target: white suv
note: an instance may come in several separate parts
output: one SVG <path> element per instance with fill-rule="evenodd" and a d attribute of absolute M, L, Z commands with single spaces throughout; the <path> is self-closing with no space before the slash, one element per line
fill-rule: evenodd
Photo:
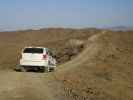
<path fill-rule="evenodd" d="M 20 61 L 20 69 L 21 71 L 34 70 L 39 70 L 45 72 L 43 71 L 48 71 L 52 70 L 53 71 L 55 69 L 56 65 L 56 61 L 55 57 L 51 51 L 50 49 L 41 47 L 25 47 L 22 51 Z"/>

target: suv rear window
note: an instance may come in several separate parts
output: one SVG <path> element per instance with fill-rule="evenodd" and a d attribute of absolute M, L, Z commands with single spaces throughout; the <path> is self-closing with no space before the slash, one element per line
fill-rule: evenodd
<path fill-rule="evenodd" d="M 25 48 L 23 52 L 24 53 L 43 53 L 43 49 L 41 48 Z"/>

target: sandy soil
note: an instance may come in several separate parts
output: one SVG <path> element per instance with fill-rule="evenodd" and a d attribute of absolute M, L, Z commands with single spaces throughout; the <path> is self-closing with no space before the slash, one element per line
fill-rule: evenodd
<path fill-rule="evenodd" d="M 1 54 L 0 63 L 0 100 L 133 100 L 133 77 L 132 79 L 133 73 L 133 61 L 132 63 L 133 55 L 133 32 L 114 32 L 105 30 L 87 29 L 80 30 L 66 29 L 41 29 L 43 30 L 36 31 L 28 30 L 30 31 L 10 32 L 0 33 L 0 50 Z M 59 55 L 59 60 L 61 62 L 55 72 L 49 73 L 22 72 L 16 72 L 12 69 L 17 65 L 19 52 L 25 45 L 34 45 L 39 46 L 37 45 L 47 46 L 54 49 L 56 54 Z M 66 59 L 72 54 L 65 51 L 67 47 L 69 52 L 73 52 L 73 49 L 69 49 L 68 41 L 75 39 L 79 41 L 83 41 L 84 45 L 82 49 L 75 55 L 70 59 Z"/>
<path fill-rule="evenodd" d="M 53 91 L 50 91 L 50 88 L 52 87 L 48 87 L 48 83 L 44 80 L 47 80 L 47 74 L 33 73 L 22 73 L 7 71 L 4 71 L 0 72 L 0 99 L 3 100 L 45 100 L 43 99 L 48 100 L 55 100 L 57 99 L 53 97 Z"/>

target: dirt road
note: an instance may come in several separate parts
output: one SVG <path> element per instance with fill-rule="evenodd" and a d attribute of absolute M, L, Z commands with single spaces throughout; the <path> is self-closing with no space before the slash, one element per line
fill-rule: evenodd
<path fill-rule="evenodd" d="M 54 94 L 55 90 L 52 89 L 49 85 L 48 80 L 51 80 L 50 73 L 42 73 L 24 72 L 6 71 L 4 71 L 4 70 L 0 72 L 0 100 L 55 100 L 58 98 L 56 98 Z M 71 62 L 69 62 L 61 66 L 60 65 L 60 70 L 56 71 L 58 72 L 66 70 L 71 68 L 71 65 L 72 66 L 76 66 L 81 63 L 85 61 L 87 59 L 83 59 L 83 61 L 81 61 L 81 58 L 86 55 L 89 49 L 96 45 L 91 45 L 93 46 L 85 50 L 84 51 L 79 57 Z M 74 63 L 76 62 L 81 62 L 79 63 Z M 65 67 L 66 66 L 70 66 L 70 67 Z M 95 37 L 95 36 L 96 35 L 92 36 Z M 97 38 L 99 36 L 98 34 Z M 76 65 L 73 65 L 74 64 Z"/>
<path fill-rule="evenodd" d="M 133 36 L 132 32 L 122 33 L 115 33 L 103 31 L 101 34 L 94 35 L 90 37 L 89 36 L 84 49 L 81 53 L 71 60 L 59 66 L 58 67 L 55 72 L 51 73 L 42 73 L 24 72 L 20 72 L 10 71 L 9 69 L 0 71 L 0 100 L 93 100 L 133 100 L 133 85 L 132 87 L 133 81 L 133 67 L 132 69 L 133 63 L 132 61 L 133 57 Z M 6 63 L 4 66 L 1 62 L 0 64 L 0 68 L 4 67 L 8 68 L 11 68 L 13 62 L 11 61 L 7 63 L 5 60 Z M 7 58 L 7 56 L 3 55 Z M 5 65 L 8 65 L 7 67 Z"/>
<path fill-rule="evenodd" d="M 48 74 L 44 73 L 25 73 L 9 71 L 8 72 L 6 71 L 1 71 L 0 74 L 0 100 L 55 100 L 57 99 L 52 96 L 53 92 L 54 91 L 50 91 L 50 87 L 48 87 L 47 79 Z"/>

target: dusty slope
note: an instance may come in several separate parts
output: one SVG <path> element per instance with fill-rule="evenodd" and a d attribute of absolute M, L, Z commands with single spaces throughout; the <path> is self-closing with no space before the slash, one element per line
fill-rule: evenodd
<path fill-rule="evenodd" d="M 64 95 L 67 99 L 72 100 L 132 100 L 133 98 L 133 80 L 132 76 L 133 74 L 133 61 L 132 63 L 133 55 L 133 36 L 132 32 L 124 32 L 126 33 L 119 32 L 111 33 L 113 32 L 108 32 L 103 34 L 94 36 L 88 39 L 88 41 L 86 49 L 78 56 L 73 60 L 67 63 L 60 67 L 63 67 L 62 70 L 59 70 L 57 75 L 56 76 L 57 80 L 62 84 L 62 88 L 65 92 Z"/>
<path fill-rule="evenodd" d="M 48 79 L 47 74 L 31 73 L 20 73 L 8 71 L 1 71 L 0 74 L 0 81 L 1 79 L 0 86 L 0 100 L 45 100 L 43 99 L 48 100 L 56 100 L 56 98 L 52 95 L 54 94 L 52 90 L 51 92 L 50 89 L 52 87 L 48 87 L 49 82 L 47 81 Z"/>
<path fill-rule="evenodd" d="M 0 99 L 3 100 L 42 100 L 46 99 L 51 100 L 133 100 L 133 80 L 132 76 L 133 74 L 133 68 L 132 70 L 133 62 L 132 63 L 133 55 L 133 36 L 132 32 L 108 32 L 94 31 L 82 30 L 78 31 L 70 30 L 64 31 L 52 29 L 48 30 L 19 32 L 14 32 L 10 34 L 10 32 L 6 34 L 1 33 L 0 46 L 1 50 L 0 67 L 1 70 L 6 67 L 8 71 L 4 70 L 0 72 L 0 88 L 1 88 L 0 93 Z M 75 38 L 73 39 L 88 39 L 86 46 L 82 53 L 81 53 L 71 61 L 68 62 L 60 66 L 59 67 L 56 72 L 48 74 L 32 73 L 20 73 L 9 71 L 9 69 L 13 68 L 17 62 L 17 56 L 20 49 L 28 43 L 28 45 L 41 45 L 48 46 L 52 48 L 59 48 L 58 52 L 64 50 L 64 44 L 67 40 Z M 96 33 L 100 33 L 91 37 L 91 35 Z M 51 40 L 52 35 L 54 38 Z M 53 36 L 54 32 L 56 35 Z M 38 38 L 40 41 L 37 42 Z"/>
<path fill-rule="evenodd" d="M 65 56 L 64 53 L 64 48 L 66 48 L 65 44 L 70 40 L 73 39 L 78 39 L 85 40 L 90 36 L 99 32 L 101 30 L 91 29 L 67 29 L 59 28 L 57 29 L 51 28 L 47 29 L 43 29 L 34 31 L 32 30 L 25 31 L 9 32 L 1 32 L 0 35 L 0 56 L 1 54 L 0 61 L 0 69 L 7 69 L 11 68 L 12 69 L 17 64 L 19 57 L 21 49 L 26 46 L 42 46 L 46 47 L 51 48 L 55 51 L 57 55 L 62 55 L 59 57 L 63 57 L 61 59 Z M 61 61 L 63 61 L 62 59 Z M 8 60 L 9 59 L 11 60 Z"/>
<path fill-rule="evenodd" d="M 82 52 L 74 59 L 60 66 L 60 70 L 58 71 L 61 71 L 65 70 L 66 71 L 67 70 L 71 70 L 73 68 L 81 65 L 85 62 L 90 59 L 92 59 L 93 56 L 94 58 L 96 54 L 97 56 L 98 51 L 100 51 L 101 47 L 101 45 L 97 45 L 97 43 L 95 43 L 96 40 L 101 37 L 105 34 L 107 34 L 103 31 L 102 33 L 96 34 L 88 38 L 88 42 L 87 40 L 85 44 L 85 49 L 82 51 L 84 52 Z M 70 66 L 72 67 L 67 67 Z M 62 70 L 61 69 L 62 67 Z"/>
<path fill-rule="evenodd" d="M 57 51 L 62 53 L 62 49 L 63 51 L 65 49 L 65 45 L 69 40 L 74 39 L 81 39 L 85 40 L 90 36 L 97 33 L 95 30 L 91 32 L 90 30 L 82 30 L 64 29 L 44 29 L 46 30 L 32 31 L 28 31 L 12 32 L 8 32 L 0 33 L 0 50 L 1 54 L 0 61 L 0 100 L 48 100 L 63 100 L 64 96 L 59 94 L 64 92 L 60 89 L 61 85 L 55 80 L 54 73 L 45 74 L 41 73 L 20 73 L 13 71 L 13 68 L 16 67 L 18 60 L 18 56 L 20 51 L 23 47 L 28 45 L 41 46 L 46 46 L 54 49 Z M 2 70 L 5 69 L 7 70 Z"/>

